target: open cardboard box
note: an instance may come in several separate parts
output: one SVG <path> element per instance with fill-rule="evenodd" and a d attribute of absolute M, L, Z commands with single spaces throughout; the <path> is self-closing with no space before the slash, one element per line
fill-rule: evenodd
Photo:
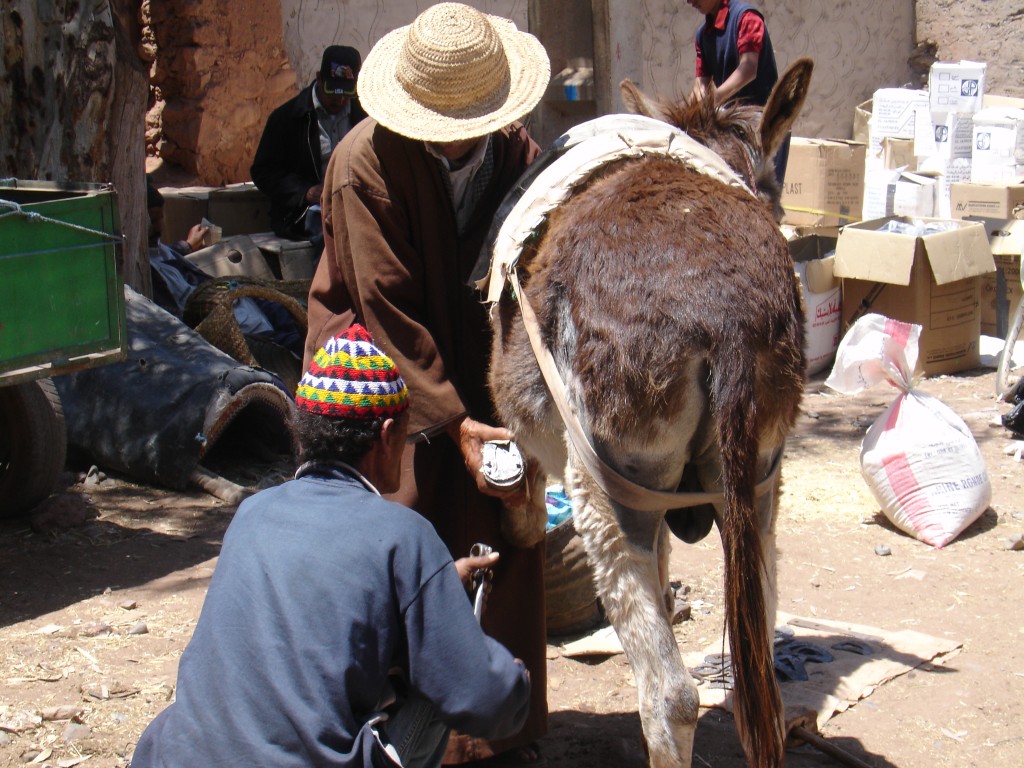
<path fill-rule="evenodd" d="M 805 327 L 805 351 L 807 355 L 808 373 L 812 375 L 831 365 L 837 349 L 841 333 L 841 283 L 833 275 L 834 259 L 833 253 L 837 240 L 834 230 L 825 227 L 827 234 L 819 233 L 804 234 L 789 240 L 789 248 L 797 274 L 800 278 L 806 312 Z"/>
<path fill-rule="evenodd" d="M 925 223 L 937 222 L 952 229 L 923 235 L 898 234 L 878 231 L 894 220 L 910 224 L 908 217 L 889 217 L 850 225 L 841 231 L 837 242 L 834 273 L 843 279 L 843 329 L 865 312 L 874 312 L 902 321 L 922 325 L 918 368 L 926 375 L 948 374 L 973 368 L 979 364 L 980 310 L 980 275 L 994 272 L 995 268 L 984 226 L 978 222 L 928 219 L 916 219 Z"/>

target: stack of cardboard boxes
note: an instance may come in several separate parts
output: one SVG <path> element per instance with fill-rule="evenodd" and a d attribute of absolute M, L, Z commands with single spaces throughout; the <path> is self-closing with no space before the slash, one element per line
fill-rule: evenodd
<path fill-rule="evenodd" d="M 866 158 L 863 214 L 865 219 L 899 215 L 949 218 L 950 214 L 950 187 L 952 183 L 971 180 L 974 117 L 984 105 L 986 64 L 978 62 L 963 61 L 956 63 L 937 62 L 931 68 L 928 90 L 886 88 L 875 91 L 871 116 L 868 120 L 869 150 Z"/>
<path fill-rule="evenodd" d="M 903 173 L 916 170 L 916 162 L 913 158 L 913 145 L 918 113 L 927 109 L 928 99 L 927 91 L 896 88 L 884 88 L 876 91 L 872 100 L 872 111 L 868 123 L 868 146 L 865 160 L 862 211 L 863 218 L 868 220 L 898 213 L 933 215 L 933 209 L 925 213 L 907 210 L 911 205 L 916 206 L 935 188 L 925 181 L 923 176 L 907 177 Z"/>
<path fill-rule="evenodd" d="M 808 338 L 819 346 L 808 350 L 813 372 L 830 364 L 829 350 L 822 351 L 825 318 L 832 322 L 836 306 L 833 292 L 841 282 L 841 322 L 836 324 L 835 345 L 851 323 L 867 311 L 922 325 L 920 371 L 926 375 L 953 373 L 978 366 L 980 334 L 1003 334 L 1020 298 L 1020 257 L 1024 233 L 1024 207 L 1024 101 L 985 94 L 985 63 L 963 61 L 933 65 L 927 90 L 884 88 L 858 109 L 860 143 L 819 140 L 794 140 L 783 197 L 794 263 L 803 280 L 808 309 Z M 864 162 L 859 176 L 849 168 L 859 150 Z M 852 191 L 860 188 L 860 206 L 848 199 Z"/>
<path fill-rule="evenodd" d="M 985 91 L 986 63 L 961 61 L 957 63 L 936 62 L 932 65 L 929 77 L 929 110 L 918 110 L 914 141 L 914 153 L 919 171 L 930 172 L 935 178 L 932 213 L 922 212 L 917 214 L 950 218 L 950 184 L 970 181 L 973 162 L 972 140 L 974 117 L 982 108 Z M 914 211 L 901 211 L 913 216 Z"/>

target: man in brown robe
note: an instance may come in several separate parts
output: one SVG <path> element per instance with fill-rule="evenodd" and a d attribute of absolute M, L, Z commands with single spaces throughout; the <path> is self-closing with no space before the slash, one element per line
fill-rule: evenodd
<path fill-rule="evenodd" d="M 499 520 L 502 492 L 489 488 L 480 473 L 482 442 L 512 437 L 507 430 L 497 427 L 485 383 L 491 343 L 485 307 L 468 282 L 498 204 L 539 151 L 518 120 L 532 109 L 542 97 L 551 73 L 544 49 L 533 36 L 517 31 L 511 23 L 454 2 L 429 7 L 411 24 L 386 35 L 370 52 L 360 72 L 357 91 L 369 116 L 341 141 L 328 166 L 322 200 L 325 246 L 310 292 L 306 361 L 329 338 L 355 322 L 363 323 L 404 374 L 413 402 L 401 489 L 393 498 L 429 518 L 455 558 L 465 556 L 475 542 L 487 543 L 501 553 L 483 621 L 484 630 L 526 663 L 533 682 L 530 716 L 522 731 L 511 739 L 490 743 L 453 736 L 447 762 L 464 762 L 506 752 L 529 760 L 536 757 L 535 742 L 547 729 L 543 542 L 531 548 L 515 547 L 501 535 Z"/>

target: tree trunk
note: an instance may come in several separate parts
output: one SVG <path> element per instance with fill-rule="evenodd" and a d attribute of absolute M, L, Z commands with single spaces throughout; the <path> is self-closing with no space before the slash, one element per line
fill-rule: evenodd
<path fill-rule="evenodd" d="M 0 88 L 0 176 L 53 181 L 113 183 L 118 195 L 118 206 L 124 241 L 124 279 L 139 292 L 152 295 L 147 253 L 148 215 L 145 203 L 145 162 L 144 123 L 148 94 L 148 65 L 138 56 L 141 37 L 139 20 L 140 0 L 5 0 L 2 18 Z"/>

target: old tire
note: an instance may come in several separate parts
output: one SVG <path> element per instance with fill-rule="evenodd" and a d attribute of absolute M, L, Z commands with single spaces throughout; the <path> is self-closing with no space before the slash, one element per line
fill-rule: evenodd
<path fill-rule="evenodd" d="M 603 611 L 595 592 L 592 572 L 582 540 L 576 532 L 572 517 L 547 531 L 546 540 L 545 589 L 547 626 L 548 636 L 568 635 L 587 631 L 603 621 Z"/>
<path fill-rule="evenodd" d="M 63 411 L 58 393 L 49 378 L 0 387 L 0 517 L 10 517 L 26 512 L 52 493 L 65 463 L 67 442 Z"/>

